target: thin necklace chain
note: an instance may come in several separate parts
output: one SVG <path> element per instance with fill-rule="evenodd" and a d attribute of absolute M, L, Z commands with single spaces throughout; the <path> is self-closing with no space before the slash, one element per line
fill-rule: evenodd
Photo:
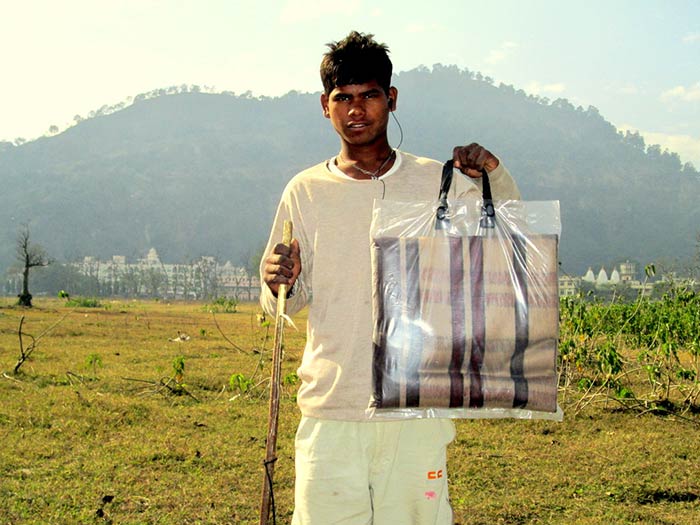
<path fill-rule="evenodd" d="M 351 166 L 360 172 L 368 176 L 372 179 L 377 179 L 378 175 L 391 159 L 395 156 L 396 150 L 392 150 L 391 152 L 382 163 L 377 170 L 374 171 L 366 170 L 360 167 L 356 163 L 352 163 Z M 350 162 L 343 158 L 341 153 L 339 153 L 339 157 L 343 162 L 350 163 Z"/>

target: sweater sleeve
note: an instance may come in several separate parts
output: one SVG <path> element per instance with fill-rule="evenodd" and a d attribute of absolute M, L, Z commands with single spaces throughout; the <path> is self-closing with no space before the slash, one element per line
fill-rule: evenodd
<path fill-rule="evenodd" d="M 499 163 L 498 167 L 489 173 L 489 180 L 493 199 L 498 201 L 509 200 L 520 200 L 521 194 L 515 181 L 499 157 Z M 455 191 L 458 198 L 463 198 L 470 194 L 474 193 L 477 198 L 483 194 L 483 184 L 481 178 L 471 178 L 465 175 L 459 177 L 460 182 L 456 185 Z"/>
<path fill-rule="evenodd" d="M 260 305 L 269 316 L 275 316 L 277 305 L 277 298 L 263 280 L 263 272 L 267 256 L 271 254 L 274 246 L 282 241 L 283 229 L 285 220 L 291 220 L 293 225 L 293 237 L 299 242 L 302 265 L 301 272 L 293 288 L 294 294 L 287 298 L 286 311 L 287 315 L 293 315 L 305 307 L 308 300 L 308 287 L 305 282 L 311 266 L 310 248 L 306 238 L 302 216 L 298 206 L 298 201 L 293 197 L 293 193 L 288 186 L 285 190 L 278 206 L 269 238 L 261 259 L 259 271 L 261 284 Z"/>
<path fill-rule="evenodd" d="M 521 195 L 518 186 L 508 170 L 500 159 L 498 167 L 489 173 L 489 178 L 492 194 L 494 200 L 521 200 Z M 480 193 L 483 191 L 482 178 L 474 179 Z"/>

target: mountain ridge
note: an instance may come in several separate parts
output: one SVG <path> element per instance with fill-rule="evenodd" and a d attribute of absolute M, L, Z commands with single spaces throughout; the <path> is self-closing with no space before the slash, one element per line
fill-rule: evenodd
<path fill-rule="evenodd" d="M 29 221 L 34 239 L 59 260 L 73 260 L 89 254 L 105 259 L 116 253 L 139 258 L 154 245 L 165 262 L 183 262 L 208 254 L 237 263 L 265 242 L 275 207 L 286 182 L 297 172 L 337 153 L 339 140 L 320 110 L 317 93 L 291 93 L 276 97 L 157 90 L 146 96 L 136 97 L 133 104 L 83 120 L 59 134 L 12 147 L 0 147 L 0 176 L 6 189 L 0 197 L 0 221 L 8 226 L 0 231 L 0 270 L 12 264 L 16 227 Z M 548 101 L 455 66 L 436 66 L 397 73 L 399 127 L 390 122 L 390 142 L 415 154 L 441 159 L 450 157 L 453 145 L 478 141 L 500 157 L 516 179 L 526 200 L 558 199 L 561 203 L 563 229 L 560 254 L 564 270 L 581 274 L 588 266 L 607 265 L 618 259 L 633 259 L 642 265 L 662 257 L 691 255 L 700 224 L 700 214 L 693 204 L 700 192 L 700 179 L 691 164 L 682 165 L 677 155 L 646 144 L 638 134 L 620 133 L 594 108 L 576 107 L 564 99 Z"/>

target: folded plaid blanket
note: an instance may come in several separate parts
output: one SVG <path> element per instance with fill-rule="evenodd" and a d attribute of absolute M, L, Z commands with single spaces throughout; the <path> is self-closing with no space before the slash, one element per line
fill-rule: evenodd
<path fill-rule="evenodd" d="M 493 229 L 484 236 L 382 237 L 372 239 L 375 323 L 373 368 L 374 388 L 371 406 L 380 409 L 428 408 L 513 409 L 555 412 L 557 389 L 556 358 L 558 334 L 557 236 L 508 234 Z"/>

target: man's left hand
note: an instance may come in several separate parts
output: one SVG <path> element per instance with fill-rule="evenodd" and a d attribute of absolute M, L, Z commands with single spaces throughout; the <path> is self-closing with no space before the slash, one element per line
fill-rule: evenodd
<path fill-rule="evenodd" d="M 481 170 L 485 168 L 487 172 L 491 172 L 498 167 L 499 161 L 492 153 L 477 143 L 472 143 L 466 146 L 458 146 L 453 149 L 453 153 L 454 167 L 470 177 L 475 178 L 481 177 Z"/>

